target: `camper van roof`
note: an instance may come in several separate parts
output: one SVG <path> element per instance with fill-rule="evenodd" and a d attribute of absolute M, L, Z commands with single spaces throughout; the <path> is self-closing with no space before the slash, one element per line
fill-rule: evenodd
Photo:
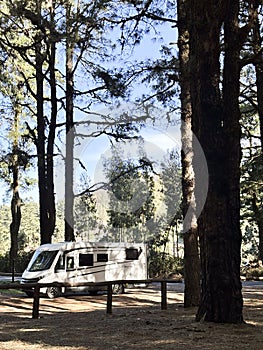
<path fill-rule="evenodd" d="M 78 242 L 62 242 L 50 244 L 46 244 L 42 245 L 37 249 L 44 250 L 68 250 L 76 248 L 84 248 L 88 247 L 93 248 L 115 248 L 119 247 L 126 248 L 134 246 L 138 246 L 140 244 L 133 243 L 121 242 L 117 243 L 101 242 L 88 242 L 80 241 Z M 144 243 L 140 243 L 141 246 Z"/>

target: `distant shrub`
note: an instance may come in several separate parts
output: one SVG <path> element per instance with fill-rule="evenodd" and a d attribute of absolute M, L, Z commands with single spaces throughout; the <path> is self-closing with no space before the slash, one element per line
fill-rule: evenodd
<path fill-rule="evenodd" d="M 245 275 L 247 281 L 248 280 L 257 280 L 262 277 L 263 279 L 263 267 L 250 267 L 252 268 L 248 268 Z"/>
<path fill-rule="evenodd" d="M 177 276 L 182 276 L 183 274 L 183 259 L 175 257 L 167 253 L 152 251 L 150 252 L 149 267 L 149 277 L 153 278 L 162 277 L 168 278 L 176 275 Z"/>
<path fill-rule="evenodd" d="M 5 253 L 7 254 L 1 255 L 0 256 L 0 272 L 10 272 L 10 267 L 9 254 Z"/>
<path fill-rule="evenodd" d="M 28 252 L 20 251 L 18 254 L 17 258 L 14 262 L 14 268 L 16 273 L 21 273 L 24 271 L 28 264 L 33 254 L 33 251 Z M 5 253 L 4 255 L 0 255 L 0 270 L 1 272 L 10 273 L 12 272 L 12 264 L 10 261 L 9 253 Z"/>

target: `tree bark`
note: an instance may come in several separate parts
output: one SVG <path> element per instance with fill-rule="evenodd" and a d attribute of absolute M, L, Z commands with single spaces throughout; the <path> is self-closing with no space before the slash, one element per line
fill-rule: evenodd
<path fill-rule="evenodd" d="M 224 35 L 225 51 L 223 77 L 223 109 L 224 113 L 223 124 L 223 128 L 225 144 L 225 165 L 227 200 L 226 204 L 227 206 L 227 230 L 225 235 L 227 244 L 227 248 L 225 254 L 227 263 L 226 268 L 225 277 L 222 282 L 228 289 L 228 300 L 229 306 L 227 310 L 228 314 L 227 319 L 234 322 L 242 322 L 243 318 L 242 313 L 243 304 L 242 291 L 242 287 L 240 277 L 241 249 L 242 236 L 240 226 L 240 173 L 241 151 L 241 129 L 240 122 L 241 116 L 239 106 L 240 84 L 240 70 L 239 61 L 240 53 L 243 43 L 240 37 L 240 29 L 238 24 L 239 8 L 239 0 L 233 0 L 230 7 L 228 8 L 227 15 L 224 22 Z"/>
<path fill-rule="evenodd" d="M 74 85 L 73 58 L 74 44 L 72 36 L 71 19 L 71 6 L 69 3 L 67 6 L 67 27 L 66 50 L 66 146 L 65 169 L 65 241 L 75 241 L 74 230 L 74 204 L 73 181 L 74 164 L 73 160 L 74 144 L 74 126 L 73 113 Z"/>
<path fill-rule="evenodd" d="M 52 234 L 49 229 L 48 221 L 48 217 L 47 192 L 46 194 L 47 186 L 46 182 L 45 149 L 45 127 L 43 105 L 44 104 L 43 97 L 43 87 L 44 81 L 42 68 L 43 66 L 43 59 L 41 51 L 41 38 L 37 38 L 38 42 L 36 44 L 36 88 L 37 110 L 37 145 L 38 173 L 39 201 L 40 205 L 40 236 L 41 244 L 50 243 Z"/>
<path fill-rule="evenodd" d="M 193 151 L 192 128 L 192 114 L 190 92 L 189 52 L 189 30 L 187 1 L 183 0 L 178 0 L 177 4 L 178 14 L 178 28 L 179 36 L 178 40 L 180 67 L 180 86 L 181 92 L 180 96 L 181 102 L 181 131 L 182 149 L 181 153 L 182 171 L 183 212 L 184 222 L 183 228 L 184 236 L 184 280 L 185 284 L 184 299 L 184 307 L 198 306 L 200 299 L 200 265 L 198 245 L 197 224 L 195 209 L 195 202 L 194 193 L 195 183 L 193 167 Z"/>
<path fill-rule="evenodd" d="M 263 165 L 263 63 L 255 63 L 256 75 L 257 98 L 258 112 L 260 126 L 260 130 L 261 152 L 261 161 Z M 260 25 L 258 15 L 255 19 L 255 23 L 253 32 L 254 42 L 254 52 L 257 56 L 262 47 L 262 40 L 260 30 Z M 261 216 L 256 215 L 256 221 L 258 226 L 259 234 L 259 251 L 258 256 L 259 260 L 263 261 L 263 221 Z"/>
<path fill-rule="evenodd" d="M 203 149 L 207 162 L 209 177 L 209 185 L 206 202 L 203 211 L 198 219 L 198 229 L 200 241 L 202 279 L 201 296 L 201 301 L 196 317 L 198 321 L 202 319 L 213 322 L 236 323 L 243 322 L 241 284 L 239 279 L 240 243 L 240 230 L 237 226 L 237 215 L 239 208 L 237 193 L 239 182 L 238 176 L 239 172 L 238 165 L 239 157 L 232 165 L 230 164 L 233 154 L 229 155 L 229 147 L 235 147 L 234 153 L 236 154 L 236 146 L 239 141 L 239 135 L 236 131 L 236 115 L 231 120 L 231 114 L 226 118 L 220 90 L 220 36 L 222 26 L 231 6 L 227 0 L 216 3 L 212 1 L 197 1 L 191 4 L 190 29 L 191 94 L 192 104 L 193 130 Z M 230 140 L 226 140 L 233 125 L 235 133 Z M 199 176 L 198 167 L 194 162 L 195 176 Z M 231 168 L 231 176 L 226 172 Z M 230 197 L 235 194 L 234 200 Z M 235 75 L 232 80 L 235 82 Z M 226 125 L 228 121 L 231 125 Z"/>
<path fill-rule="evenodd" d="M 55 210 L 54 189 L 53 166 L 53 152 L 56 122 L 56 110 L 52 103 L 52 113 L 49 132 L 47 148 L 47 153 L 45 148 L 46 144 L 44 109 L 43 110 L 44 102 L 44 80 L 43 67 L 45 54 L 42 51 L 42 45 L 43 35 L 40 31 L 36 39 L 35 53 L 36 57 L 36 89 L 37 111 L 37 138 L 36 142 L 38 162 L 38 180 L 39 192 L 40 214 L 40 234 L 41 244 L 51 243 L 53 232 L 54 234 L 55 222 Z M 36 12 L 40 19 L 41 17 L 41 2 L 37 1 L 36 6 Z"/>
<path fill-rule="evenodd" d="M 263 229 L 262 210 L 261 203 L 258 203 L 257 199 L 257 195 L 256 192 L 253 192 L 252 197 L 252 207 L 254 214 L 256 224 L 257 224 L 259 236 L 259 248 L 258 259 L 262 261 L 263 261 Z"/>
<path fill-rule="evenodd" d="M 56 65 L 56 41 L 55 30 L 54 7 L 53 3 L 50 9 L 50 18 L 52 26 L 53 32 L 51 31 L 50 39 L 50 43 L 47 48 L 49 53 L 49 62 L 50 84 L 51 106 L 51 112 L 47 142 L 47 155 L 46 159 L 47 179 L 46 177 L 48 193 L 47 194 L 49 213 L 49 222 L 51 237 L 53 234 L 55 229 L 56 219 L 56 210 L 54 188 L 54 148 L 56 127 L 57 117 L 57 98 Z"/>
<path fill-rule="evenodd" d="M 9 255 L 10 257 L 10 264 L 12 268 L 14 260 L 16 260 L 18 251 L 18 235 L 20 227 L 21 219 L 21 200 L 19 194 L 19 185 L 18 181 L 19 175 L 18 152 L 18 117 L 19 112 L 15 107 L 14 130 L 15 135 L 13 143 L 12 160 L 11 168 L 13 177 L 12 182 L 12 191 L 13 191 L 11 203 L 11 209 L 12 221 L 10 225 L 10 234 L 11 242 Z"/>

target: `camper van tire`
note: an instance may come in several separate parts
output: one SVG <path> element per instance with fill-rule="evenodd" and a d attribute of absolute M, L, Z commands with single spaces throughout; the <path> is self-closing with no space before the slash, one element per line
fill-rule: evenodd
<path fill-rule="evenodd" d="M 48 297 L 48 298 L 53 299 L 61 295 L 61 289 L 58 287 L 48 287 L 46 291 L 46 293 Z"/>
<path fill-rule="evenodd" d="M 34 292 L 32 291 L 25 291 L 25 294 L 29 297 L 31 298 L 34 297 Z"/>
<path fill-rule="evenodd" d="M 113 294 L 123 294 L 125 289 L 123 284 L 113 284 L 112 286 L 112 290 Z"/>

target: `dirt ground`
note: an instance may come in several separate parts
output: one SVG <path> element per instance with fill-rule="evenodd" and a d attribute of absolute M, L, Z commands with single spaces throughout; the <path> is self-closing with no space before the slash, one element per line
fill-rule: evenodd
<path fill-rule="evenodd" d="M 261 350 L 263 338 L 263 293 L 262 286 L 253 285 L 244 287 L 244 317 L 247 324 L 241 325 L 212 324 L 203 322 L 198 323 L 194 320 L 196 309 L 184 310 L 183 305 L 183 284 L 176 284 L 175 290 L 168 292 L 168 310 L 160 310 L 160 291 L 156 288 L 128 289 L 124 295 L 113 295 L 113 311 L 111 315 L 106 314 L 106 295 L 92 296 L 72 296 L 62 297 L 52 300 L 41 298 L 40 303 L 40 319 L 32 319 L 32 299 L 23 296 L 0 294 L 0 350 L 112 350 L 116 349 L 135 350 L 153 349 L 158 350 L 187 350 L 191 349 L 216 350 L 222 349 L 239 350 Z"/>

